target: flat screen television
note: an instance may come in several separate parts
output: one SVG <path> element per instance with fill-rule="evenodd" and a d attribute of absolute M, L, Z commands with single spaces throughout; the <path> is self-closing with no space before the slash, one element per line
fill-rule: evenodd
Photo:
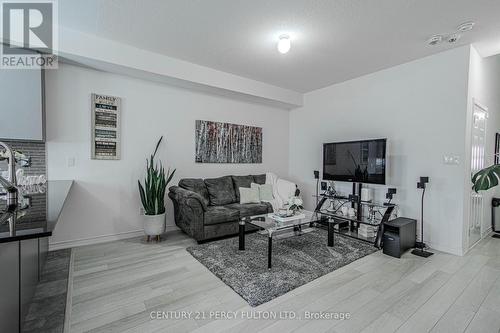
<path fill-rule="evenodd" d="M 385 184 L 386 180 L 386 145 L 387 139 L 378 139 L 374 140 L 367 140 L 346 142 L 326 143 L 323 146 L 323 179 L 327 180 L 377 184 Z"/>

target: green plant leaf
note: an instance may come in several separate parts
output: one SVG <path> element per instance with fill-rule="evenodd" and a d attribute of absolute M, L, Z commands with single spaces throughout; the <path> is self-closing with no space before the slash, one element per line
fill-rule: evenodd
<path fill-rule="evenodd" d="M 152 156 L 152 157 L 156 156 L 156 154 L 161 143 L 163 138 L 163 137 L 162 135 L 157 143 L 155 150 Z"/>
<path fill-rule="evenodd" d="M 163 135 L 157 142 L 154 152 L 146 161 L 146 175 L 144 181 L 144 186 L 138 181 L 141 200 L 146 215 L 154 215 L 163 214 L 165 211 L 165 198 L 166 188 L 173 177 L 175 170 L 171 173 L 169 168 L 166 173 L 161 161 L 157 165 L 155 162 L 155 158 L 163 138 Z"/>
<path fill-rule="evenodd" d="M 499 184 L 500 168 L 500 164 L 496 164 L 481 170 L 472 176 L 472 181 L 473 185 L 472 188 L 476 193 L 479 191 L 485 191 L 491 189 Z"/>
<path fill-rule="evenodd" d="M 147 204 L 146 199 L 145 192 L 143 187 L 139 180 L 138 181 L 139 191 L 141 200 L 143 207 L 146 207 Z"/>

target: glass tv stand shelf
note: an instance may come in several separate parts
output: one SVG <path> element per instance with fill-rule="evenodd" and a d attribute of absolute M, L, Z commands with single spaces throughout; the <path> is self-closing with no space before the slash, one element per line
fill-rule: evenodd
<path fill-rule="evenodd" d="M 372 201 L 360 201 L 346 197 L 327 195 L 314 196 L 319 201 L 315 211 L 321 214 L 325 225 L 327 225 L 327 220 L 332 219 L 337 222 L 334 232 L 363 241 L 371 243 L 379 247 L 382 235 L 382 231 L 380 227 L 382 223 L 393 219 L 397 217 L 397 205 L 390 203 L 383 203 Z M 342 207 L 352 208 L 356 208 L 357 213 L 353 216 L 342 213 Z"/>

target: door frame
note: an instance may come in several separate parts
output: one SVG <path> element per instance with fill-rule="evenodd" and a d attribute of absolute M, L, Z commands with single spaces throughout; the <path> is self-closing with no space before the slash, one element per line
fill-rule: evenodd
<path fill-rule="evenodd" d="M 470 130 L 470 135 L 469 142 L 467 148 L 471 154 L 468 163 L 468 177 L 472 177 L 473 172 L 472 167 L 472 148 L 473 138 L 472 133 L 474 125 L 474 116 L 476 107 L 485 113 L 485 119 L 486 121 L 484 130 L 485 134 L 484 145 L 486 151 L 487 133 L 487 121 L 489 117 L 488 107 L 487 107 L 476 99 L 477 98 L 472 98 L 472 107 L 470 115 L 471 115 L 469 130 Z M 479 233 L 479 237 L 478 241 L 473 244 L 470 244 L 470 222 L 472 210 L 471 199 L 472 190 L 471 186 L 471 182 L 469 180 L 470 186 L 466 187 L 467 193 L 467 203 L 468 207 L 467 211 L 465 227 L 465 236 L 466 240 L 465 245 L 466 245 L 465 252 L 468 252 L 470 250 L 484 238 L 483 233 L 483 221 L 481 221 Z M 483 201 L 483 210 L 481 213 L 482 219 L 484 219 L 484 199 Z M 484 161 L 486 163 L 486 155 L 483 155 Z"/>

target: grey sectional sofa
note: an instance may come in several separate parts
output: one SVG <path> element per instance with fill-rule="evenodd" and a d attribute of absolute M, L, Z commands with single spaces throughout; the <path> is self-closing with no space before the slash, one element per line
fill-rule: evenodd
<path fill-rule="evenodd" d="M 170 187 L 168 196 L 172 199 L 174 207 L 175 224 L 186 233 L 199 242 L 230 235 L 238 234 L 239 218 L 272 212 L 272 206 L 268 203 L 240 204 L 239 187 L 250 187 L 251 183 L 265 184 L 266 174 L 261 175 L 237 176 L 227 176 L 210 179 L 181 179 L 178 186 Z M 255 227 L 247 225 L 247 231 L 255 230 Z"/>

